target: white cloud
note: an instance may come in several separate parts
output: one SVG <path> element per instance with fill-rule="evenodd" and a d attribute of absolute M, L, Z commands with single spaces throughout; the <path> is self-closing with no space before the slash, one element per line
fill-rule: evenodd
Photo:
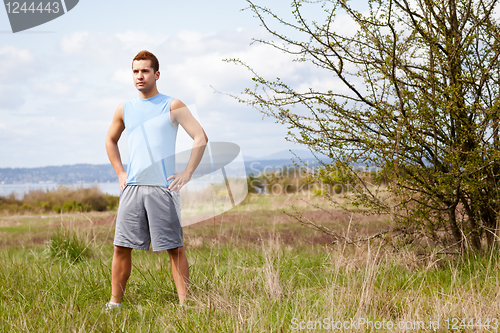
<path fill-rule="evenodd" d="M 0 90 L 10 89 L 10 93 L 14 92 L 13 86 L 20 83 L 25 84 L 26 79 L 34 72 L 36 64 L 35 56 L 31 50 L 10 45 L 5 45 L 0 48 L 0 71 L 3 75 L 0 85 Z M 9 103 L 10 102 L 2 101 L 1 104 Z M 9 94 L 5 94 L 7 99 Z"/>
<path fill-rule="evenodd" d="M 70 35 L 66 35 L 62 37 L 60 44 L 63 51 L 67 54 L 73 54 L 78 52 L 82 50 L 87 42 L 89 38 L 89 32 L 84 31 L 82 32 L 75 32 Z"/>
<path fill-rule="evenodd" d="M 135 48 L 139 49 L 145 45 L 160 45 L 164 43 L 168 38 L 168 36 L 160 34 L 152 35 L 146 32 L 142 31 L 127 31 L 123 33 L 119 33 L 115 35 L 123 44 L 125 49 Z"/>
<path fill-rule="evenodd" d="M 124 46 L 122 42 L 119 38 L 112 34 L 88 32 L 84 31 L 82 32 L 76 32 L 62 36 L 59 44 L 62 50 L 65 54 L 70 55 L 76 59 L 84 60 L 84 65 L 88 68 L 97 66 L 112 65 L 123 60 L 125 56 L 127 56 L 129 52 L 124 51 Z"/>
<path fill-rule="evenodd" d="M 22 95 L 23 90 L 19 90 L 12 86 L 4 85 L 0 85 L 0 111 L 3 109 L 9 110 L 13 110 L 18 109 L 25 103 L 25 99 Z M 20 86 L 19 89 L 23 89 Z"/>
<path fill-rule="evenodd" d="M 122 84 L 133 84 L 132 73 L 131 68 L 120 68 L 116 70 L 115 70 L 111 78 L 112 81 L 115 82 Z"/>
<path fill-rule="evenodd" d="M 33 88 L 34 92 L 48 94 L 62 95 L 66 95 L 74 91 L 80 83 L 80 80 L 76 77 L 67 77 L 62 80 L 56 77 L 52 77 L 50 80 L 38 80 L 33 84 Z"/>
<path fill-rule="evenodd" d="M 200 41 L 208 36 L 213 36 L 214 34 L 213 33 L 205 34 L 199 31 L 187 30 L 180 30 L 176 35 L 176 37 L 188 44 L 191 43 L 200 42 Z"/>
<path fill-rule="evenodd" d="M 32 54 L 28 49 L 24 49 L 18 48 L 14 46 L 8 45 L 4 45 L 0 50 L 0 58 L 3 64 L 2 65 L 6 66 L 5 61 L 15 61 L 22 64 L 31 63 L 34 58 Z"/>

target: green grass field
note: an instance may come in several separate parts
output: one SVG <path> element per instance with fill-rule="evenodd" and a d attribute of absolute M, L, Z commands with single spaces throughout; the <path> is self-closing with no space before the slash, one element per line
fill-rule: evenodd
<path fill-rule="evenodd" d="M 46 215 L 14 215 L 0 217 L 0 332 L 249 332 L 332 331 L 387 331 L 402 332 L 495 331 L 500 325 L 500 280 L 498 252 L 459 259 L 435 256 L 420 256 L 411 248 L 395 248 L 376 242 L 355 246 L 333 245 L 328 237 L 303 226 L 282 212 L 292 202 L 311 219 L 340 232 L 346 232 L 351 217 L 339 211 L 326 212 L 309 208 L 295 196 L 281 197 L 252 195 L 239 207 L 213 219 L 186 227 L 184 234 L 190 269 L 191 290 L 187 307 L 178 306 L 167 254 L 142 251 L 133 251 L 133 267 L 122 310 L 111 313 L 104 312 L 104 303 L 108 301 L 110 292 L 112 243 L 115 216 L 113 212 L 101 212 Z M 76 262 L 72 256 L 51 256 L 49 240 L 55 235 L 71 240 L 75 234 L 85 251 Z M 388 225 L 384 218 L 356 216 L 350 221 L 361 235 Z M 327 207 L 318 197 L 312 197 L 316 204 Z"/>

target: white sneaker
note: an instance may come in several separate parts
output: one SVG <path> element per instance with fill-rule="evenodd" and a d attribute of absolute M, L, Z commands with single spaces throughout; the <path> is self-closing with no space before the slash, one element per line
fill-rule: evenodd
<path fill-rule="evenodd" d="M 112 311 L 116 309 L 120 309 L 122 305 L 121 303 L 106 303 L 105 306 L 105 311 L 108 312 Z"/>

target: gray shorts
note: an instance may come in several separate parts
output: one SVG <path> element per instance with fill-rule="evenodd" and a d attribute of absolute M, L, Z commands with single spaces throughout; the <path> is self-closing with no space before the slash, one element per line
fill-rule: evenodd
<path fill-rule="evenodd" d="M 164 187 L 155 186 L 133 185 L 128 185 L 121 191 L 115 231 L 114 245 L 124 247 L 137 249 L 148 250 L 152 242 L 153 251 L 159 251 L 177 248 L 183 246 L 183 233 L 180 218 L 180 198 L 178 193 L 171 191 Z"/>

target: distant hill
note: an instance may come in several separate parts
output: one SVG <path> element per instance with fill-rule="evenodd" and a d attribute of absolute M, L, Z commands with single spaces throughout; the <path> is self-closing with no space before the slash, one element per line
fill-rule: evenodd
<path fill-rule="evenodd" d="M 262 157 L 244 156 L 244 161 L 252 161 L 275 160 L 291 160 L 292 158 L 296 159 L 296 156 L 304 160 L 311 160 L 315 159 L 312 153 L 308 150 L 304 150 L 296 149 L 298 150 L 293 149 L 291 153 L 289 150 L 285 150 Z M 324 157 L 324 155 L 320 155 Z"/>
<path fill-rule="evenodd" d="M 70 184 L 77 183 L 108 182 L 117 182 L 117 177 L 111 164 L 98 165 L 86 164 L 77 164 L 75 165 L 53 166 L 34 168 L 0 168 L 0 184 L 15 184 L 38 183 L 66 183 Z"/>

